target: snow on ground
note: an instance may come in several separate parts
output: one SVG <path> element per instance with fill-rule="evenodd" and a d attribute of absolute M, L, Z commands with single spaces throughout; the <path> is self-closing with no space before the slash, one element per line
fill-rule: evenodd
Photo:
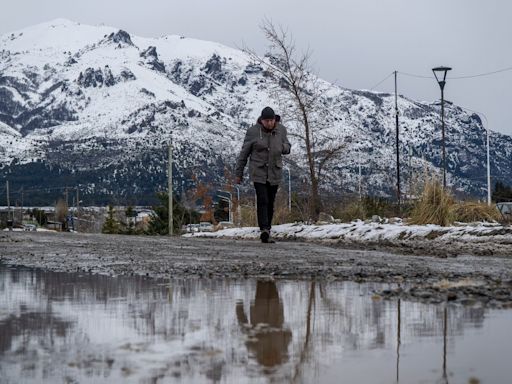
<path fill-rule="evenodd" d="M 385 223 L 366 222 L 358 220 L 350 223 L 315 225 L 309 225 L 301 223 L 277 225 L 272 228 L 272 236 L 277 239 L 312 240 L 324 240 L 328 241 L 339 240 L 349 243 L 359 243 L 398 242 L 408 240 L 431 240 L 473 242 L 487 242 L 512 243 L 512 228 L 493 223 L 479 223 L 465 224 L 461 223 L 457 225 L 446 227 L 435 225 L 407 225 L 403 223 Z M 220 230 L 216 232 L 206 232 L 183 235 L 187 237 L 193 236 L 206 237 L 221 237 L 245 239 L 258 239 L 260 231 L 255 227 L 244 227 L 240 228 L 231 228 Z"/>

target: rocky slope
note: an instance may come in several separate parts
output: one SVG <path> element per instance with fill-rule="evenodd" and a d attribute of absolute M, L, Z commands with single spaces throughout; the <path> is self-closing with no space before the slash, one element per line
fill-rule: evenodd
<path fill-rule="evenodd" d="M 254 64 L 244 52 L 211 42 L 200 41 L 179 36 L 167 36 L 156 39 L 141 38 L 111 27 L 82 25 L 66 20 L 59 19 L 0 36 L 0 152 L 2 179 L 9 178 L 14 193 L 23 187 L 25 199 L 33 204 L 48 203 L 67 186 L 78 187 L 86 203 L 111 201 L 141 203 L 150 201 L 157 190 L 166 188 L 167 146 L 172 136 L 174 151 L 174 184 L 177 191 L 190 189 L 198 179 L 222 186 L 240 147 L 246 129 L 256 118 L 264 105 L 278 105 L 269 92 L 271 81 L 261 66 Z M 335 142 L 346 142 L 346 148 L 340 158 L 331 163 L 326 173 L 326 188 L 339 193 L 352 193 L 358 190 L 358 171 L 361 164 L 363 193 L 392 195 L 395 181 L 395 147 L 394 98 L 389 94 L 350 90 L 321 81 L 320 101 L 328 112 L 321 119 L 323 127 L 317 143 L 318 147 Z M 438 105 L 421 103 L 400 96 L 399 101 L 403 189 L 405 193 L 427 174 L 439 172 L 441 131 Z M 449 181 L 455 190 L 481 197 L 486 195 L 485 131 L 479 117 L 451 104 L 446 107 L 447 145 Z M 494 180 L 511 180 L 512 138 L 493 132 L 491 143 L 491 170 Z M 292 136 L 293 154 L 289 157 L 294 188 L 298 188 L 305 172 L 303 147 L 293 136 L 298 130 L 283 110 L 284 120 Z"/>

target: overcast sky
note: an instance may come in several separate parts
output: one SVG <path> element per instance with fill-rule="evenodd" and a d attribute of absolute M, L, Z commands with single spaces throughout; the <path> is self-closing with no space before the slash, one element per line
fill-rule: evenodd
<path fill-rule="evenodd" d="M 298 48 L 313 50 L 312 63 L 316 73 L 321 77 L 344 87 L 355 89 L 370 89 L 394 71 L 423 76 L 432 76 L 431 68 L 442 65 L 452 67 L 445 90 L 445 98 L 457 104 L 485 114 L 492 130 L 512 135 L 512 114 L 510 90 L 512 70 L 488 76 L 460 79 L 454 77 L 470 76 L 512 67 L 512 53 L 510 41 L 512 34 L 512 2 L 501 0 L 263 0 L 256 1 L 232 0 L 89 0 L 85 1 L 53 0 L 4 0 L 0 17 L 0 34 L 57 18 L 65 18 L 87 24 L 103 24 L 120 28 L 138 36 L 151 37 L 173 34 L 220 42 L 233 47 L 248 46 L 263 54 L 266 43 L 259 27 L 263 18 L 268 18 L 288 29 L 295 39 Z M 432 101 L 440 97 L 439 87 L 433 78 L 422 78 L 399 75 L 398 84 L 400 94 L 421 101 Z M 394 80 L 390 77 L 375 89 L 390 92 L 394 90 Z"/>

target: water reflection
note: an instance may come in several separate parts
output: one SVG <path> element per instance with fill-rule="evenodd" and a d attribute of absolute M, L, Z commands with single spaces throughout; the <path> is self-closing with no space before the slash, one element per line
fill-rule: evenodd
<path fill-rule="evenodd" d="M 509 359 L 512 342 L 510 327 L 512 312 L 444 304 L 430 305 L 402 301 L 382 301 L 372 298 L 372 292 L 383 287 L 375 284 L 270 281 L 182 280 L 158 281 L 137 277 L 110 278 L 105 276 L 42 272 L 37 270 L 8 269 L 0 267 L 0 383 L 39 383 L 70 382 L 93 383 L 130 382 L 238 383 L 253 382 L 337 383 L 342 380 L 348 382 L 394 383 L 446 382 L 455 383 L 482 382 L 508 382 L 511 374 Z"/>
<path fill-rule="evenodd" d="M 236 305 L 236 313 L 238 321 L 242 328 L 250 337 L 246 342 L 247 348 L 255 354 L 257 362 L 266 367 L 271 367 L 282 364 L 288 360 L 288 346 L 293 335 L 289 329 L 283 328 L 284 318 L 283 303 L 279 298 L 279 294 L 275 282 L 271 281 L 257 281 L 256 286 L 255 298 L 250 307 L 250 323 L 248 320 L 244 310 L 242 301 L 238 301 Z"/>

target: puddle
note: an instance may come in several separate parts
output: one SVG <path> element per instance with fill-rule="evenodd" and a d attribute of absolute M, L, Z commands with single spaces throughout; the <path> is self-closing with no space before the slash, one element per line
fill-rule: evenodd
<path fill-rule="evenodd" d="M 279 382 L 306 383 L 439 383 L 508 383 L 512 374 L 510 360 L 512 349 L 512 311 L 447 304 L 434 305 L 397 300 L 378 300 L 372 293 L 391 285 L 331 282 L 231 280 L 153 280 L 140 277 L 111 277 L 95 275 L 62 273 L 0 267 L 0 383 L 102 383 L 123 382 L 146 383 L 256 383 Z"/>

